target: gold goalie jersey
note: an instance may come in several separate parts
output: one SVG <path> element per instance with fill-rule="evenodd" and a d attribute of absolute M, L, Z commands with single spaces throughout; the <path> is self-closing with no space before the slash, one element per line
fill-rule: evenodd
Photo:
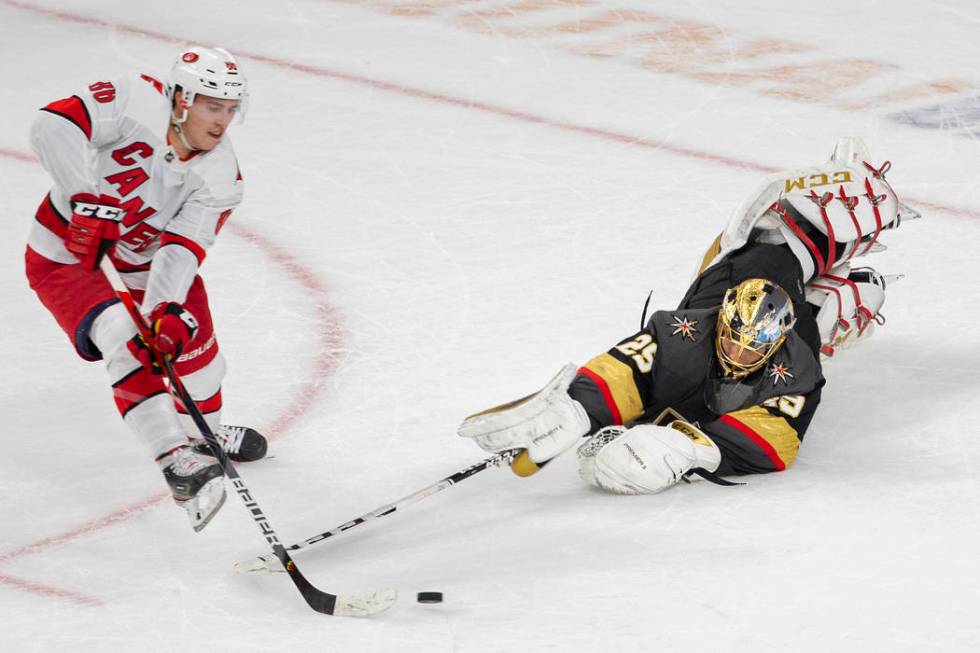
<path fill-rule="evenodd" d="M 765 366 L 741 379 L 726 378 L 716 360 L 715 342 L 718 308 L 655 312 L 643 330 L 581 366 L 568 392 L 584 406 L 591 419 L 593 431 L 604 426 L 642 422 L 665 423 L 678 418 L 697 424 L 718 445 L 723 457 L 717 474 L 748 474 L 783 470 L 792 463 L 819 401 L 824 380 L 819 362 L 811 350 L 793 330 Z"/>

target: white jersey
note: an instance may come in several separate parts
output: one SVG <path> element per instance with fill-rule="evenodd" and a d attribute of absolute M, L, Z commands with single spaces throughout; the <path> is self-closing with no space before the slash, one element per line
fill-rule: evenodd
<path fill-rule="evenodd" d="M 171 103 L 164 83 L 147 74 L 134 74 L 120 80 L 96 82 L 77 95 L 48 104 L 39 113 L 31 129 L 31 145 L 55 184 L 39 208 L 28 241 L 30 248 L 52 261 L 77 264 L 77 258 L 65 248 L 64 240 L 71 211 L 70 198 L 77 193 L 105 194 L 118 198 L 125 213 L 120 227 L 121 237 L 109 255 L 131 288 L 148 290 L 144 303 L 148 310 L 159 301 L 183 301 L 200 264 L 232 210 L 242 201 L 243 185 L 235 154 L 226 134 L 212 151 L 197 153 L 182 161 L 167 140 Z"/>

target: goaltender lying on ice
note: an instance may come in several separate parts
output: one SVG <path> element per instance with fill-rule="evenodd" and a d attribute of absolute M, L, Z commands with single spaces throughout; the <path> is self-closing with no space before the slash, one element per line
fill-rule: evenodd
<path fill-rule="evenodd" d="M 879 234 L 919 215 L 899 202 L 885 175 L 891 164 L 873 165 L 862 142 L 847 137 L 839 141 L 828 163 L 770 175 L 754 188 L 705 255 L 695 280 L 677 309 L 654 312 L 641 330 L 581 366 L 567 365 L 541 390 L 534 395 L 466 417 L 457 432 L 490 452 L 519 448 L 527 450 L 526 474 L 587 438 L 577 449 L 580 476 L 589 484 L 612 492 L 628 494 L 656 493 L 684 480 L 701 477 L 725 484 L 723 476 L 782 471 L 792 463 L 819 403 L 825 381 L 820 363 L 867 338 L 884 320 L 880 313 L 889 277 L 868 268 L 852 268 L 852 259 L 882 250 Z"/>
<path fill-rule="evenodd" d="M 495 455 L 395 501 L 287 547 L 288 552 L 299 551 L 395 513 L 489 468 L 508 464 L 520 475 L 531 475 L 543 464 L 587 437 L 578 449 L 580 475 L 590 484 L 617 493 L 654 493 L 683 480 L 700 477 L 728 485 L 720 476 L 784 470 L 792 462 L 818 404 L 824 382 L 820 362 L 866 339 L 880 321 L 886 282 L 893 279 L 868 268 L 851 269 L 851 259 L 883 249 L 878 235 L 919 214 L 900 204 L 884 177 L 889 165 L 872 166 L 862 144 L 855 139 L 842 139 L 827 164 L 771 175 L 755 188 L 705 255 L 693 284 L 676 310 L 655 312 L 641 330 L 579 368 L 569 364 L 537 394 L 467 417 L 458 431 Z M 263 555 L 236 564 L 244 574 L 284 570 L 277 556 Z"/>

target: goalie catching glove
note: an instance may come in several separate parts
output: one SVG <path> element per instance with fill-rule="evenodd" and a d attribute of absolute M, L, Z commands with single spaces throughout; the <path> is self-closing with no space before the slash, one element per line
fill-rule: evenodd
<path fill-rule="evenodd" d="M 526 449 L 531 460 L 536 463 L 543 463 L 553 458 L 572 446 L 590 430 L 590 420 L 583 406 L 568 395 L 567 390 L 577 374 L 577 366 L 568 363 L 542 390 L 527 397 L 480 412 L 466 418 L 457 430 L 461 437 L 471 438 L 485 451 L 496 452 L 516 448 Z"/>
<path fill-rule="evenodd" d="M 710 472 L 717 471 L 721 461 L 721 453 L 713 441 L 693 425 L 677 419 L 666 426 L 643 424 L 628 429 L 618 426 L 603 428 L 577 450 L 580 476 L 589 484 L 617 494 L 650 494 L 659 492 L 677 483 L 693 469 L 701 469 Z"/>

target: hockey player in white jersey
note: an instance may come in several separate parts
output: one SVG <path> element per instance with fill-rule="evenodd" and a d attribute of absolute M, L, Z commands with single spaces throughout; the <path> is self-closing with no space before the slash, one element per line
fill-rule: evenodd
<path fill-rule="evenodd" d="M 223 471 L 184 410 L 169 397 L 155 356 L 168 356 L 231 460 L 257 460 L 266 454 L 266 439 L 252 428 L 220 426 L 221 384 L 226 366 L 215 337 L 206 291 L 198 270 L 226 220 L 242 200 L 243 179 L 226 129 L 244 114 L 248 97 L 246 80 L 233 55 L 220 48 L 193 47 L 181 52 L 167 77 L 138 72 L 122 79 L 96 81 L 77 94 L 42 107 L 31 129 L 31 146 L 54 182 L 37 211 L 26 250 L 26 272 L 30 285 L 86 361 L 105 360 L 116 405 L 126 424 L 147 447 L 163 472 L 177 503 L 186 509 L 194 530 L 202 529 L 224 502 Z M 155 335 L 145 342 L 98 267 L 103 256 L 108 256 L 141 306 Z"/>

